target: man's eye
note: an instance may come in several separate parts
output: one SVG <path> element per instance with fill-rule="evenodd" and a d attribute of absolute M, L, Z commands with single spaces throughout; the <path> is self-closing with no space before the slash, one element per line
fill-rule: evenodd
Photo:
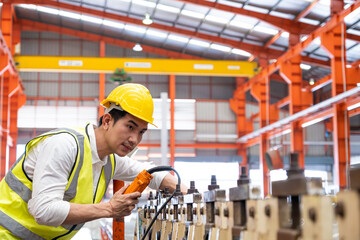
<path fill-rule="evenodd" d="M 129 125 L 128 127 L 129 129 L 133 129 L 133 126 Z"/>

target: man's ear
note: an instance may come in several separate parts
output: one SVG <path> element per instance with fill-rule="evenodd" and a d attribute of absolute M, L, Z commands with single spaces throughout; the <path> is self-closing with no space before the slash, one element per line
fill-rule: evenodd
<path fill-rule="evenodd" d="M 108 129 L 110 125 L 112 120 L 112 116 L 108 113 L 105 113 L 103 116 L 102 122 L 102 126 L 105 127 L 103 128 L 107 130 Z"/>

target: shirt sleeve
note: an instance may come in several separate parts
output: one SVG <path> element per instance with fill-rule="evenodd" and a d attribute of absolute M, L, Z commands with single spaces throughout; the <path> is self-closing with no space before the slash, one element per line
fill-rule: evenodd
<path fill-rule="evenodd" d="M 28 203 L 28 209 L 31 215 L 33 215 L 37 223 L 44 225 L 53 226 L 57 227 L 63 223 L 67 216 L 70 210 L 70 203 L 63 200 L 64 193 L 68 182 L 68 177 L 76 158 L 77 146 L 74 138 L 69 134 L 65 133 L 63 134 L 55 135 L 47 138 L 31 150 L 27 158 L 32 159 L 36 159 L 36 166 L 33 171 L 33 188 L 32 197 Z"/>
<path fill-rule="evenodd" d="M 145 169 L 149 169 L 153 167 L 155 167 L 155 165 L 147 163 L 140 162 L 136 160 L 130 158 L 126 156 L 127 157 L 121 157 L 115 154 L 115 158 L 116 164 L 114 176 L 113 178 L 116 180 L 127 181 L 133 181 L 140 172 Z M 168 173 L 167 171 L 162 171 L 164 172 L 157 172 L 152 174 L 153 178 L 150 182 L 149 187 L 153 189 L 159 189 L 160 185 L 164 178 Z"/>

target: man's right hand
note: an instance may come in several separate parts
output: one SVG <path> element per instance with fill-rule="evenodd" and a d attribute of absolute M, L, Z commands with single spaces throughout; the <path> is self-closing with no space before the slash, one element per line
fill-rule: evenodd
<path fill-rule="evenodd" d="M 109 202 L 109 207 L 111 210 L 111 216 L 109 217 L 122 217 L 130 215 L 132 210 L 136 207 L 135 206 L 139 201 L 138 199 L 141 195 L 141 193 L 137 192 L 127 194 L 123 194 L 128 186 L 130 185 L 128 184 L 124 186 L 113 195 Z"/>

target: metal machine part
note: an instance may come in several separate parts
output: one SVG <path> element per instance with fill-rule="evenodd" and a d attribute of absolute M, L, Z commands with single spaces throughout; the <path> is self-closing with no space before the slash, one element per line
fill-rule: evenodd
<path fill-rule="evenodd" d="M 187 193 L 184 197 L 184 202 L 186 205 L 186 222 L 185 220 L 186 227 L 187 239 L 189 240 L 202 239 L 205 233 L 205 227 L 202 221 L 201 216 L 204 212 L 203 209 L 201 212 L 202 206 L 202 196 L 195 187 L 195 182 L 191 180 L 190 184 L 190 188 Z"/>

